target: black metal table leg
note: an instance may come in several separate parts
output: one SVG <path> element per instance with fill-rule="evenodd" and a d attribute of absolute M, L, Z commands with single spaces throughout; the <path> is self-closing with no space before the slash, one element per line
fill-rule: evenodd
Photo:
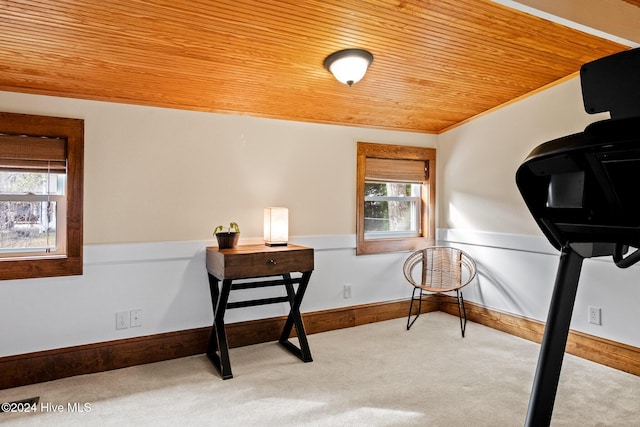
<path fill-rule="evenodd" d="M 218 279 L 212 275 L 208 274 L 209 283 L 212 306 L 213 316 L 215 321 L 216 307 L 218 302 L 219 294 Z M 212 328 L 209 341 L 208 346 L 207 354 L 214 354 L 218 351 L 218 347 L 217 336 L 215 332 L 215 328 L 212 324 Z"/>
<path fill-rule="evenodd" d="M 208 347 L 207 356 L 218 370 L 223 380 L 229 379 L 233 377 L 230 364 L 228 345 L 224 322 L 224 317 L 229 296 L 232 284 L 232 280 L 228 279 L 223 280 L 221 292 L 219 289 L 219 281 L 209 273 L 209 279 L 212 302 L 214 321 Z"/>
<path fill-rule="evenodd" d="M 296 293 L 293 287 L 290 274 L 283 275 L 285 282 L 285 286 L 291 307 L 289 315 L 285 323 L 279 342 L 288 350 L 304 362 L 309 362 L 313 361 L 310 351 L 300 311 L 300 306 L 312 272 L 304 272 Z M 300 347 L 296 347 L 289 339 L 292 329 L 295 325 L 295 327 Z"/>
<path fill-rule="evenodd" d="M 544 334 L 532 389 L 525 425 L 531 427 L 548 426 L 550 423 L 566 345 L 582 264 L 584 258 L 568 246 L 564 246 L 562 250 Z"/>

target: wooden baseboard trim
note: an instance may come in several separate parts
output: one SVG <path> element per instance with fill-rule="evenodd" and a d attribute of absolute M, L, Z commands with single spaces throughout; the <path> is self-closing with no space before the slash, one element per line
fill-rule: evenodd
<path fill-rule="evenodd" d="M 0 389 L 10 388 L 84 374 L 99 372 L 205 353 L 210 334 L 211 327 L 193 329 L 38 352 L 0 358 Z M 409 300 L 389 302 L 369 304 L 305 313 L 303 317 L 307 334 L 312 334 L 408 316 Z M 640 376 L 640 348 L 630 346 L 586 334 L 571 331 L 567 346 L 567 352 L 583 358 Z M 544 323 L 522 317 L 488 309 L 477 304 L 466 302 L 468 320 L 523 338 L 540 343 L 544 328 Z M 231 348 L 278 340 L 286 316 L 227 324 L 228 341 Z M 434 299 L 423 302 L 422 313 L 440 310 L 457 316 L 457 308 L 448 304 L 440 304 Z"/>
<path fill-rule="evenodd" d="M 78 375 L 98 372 L 192 355 L 206 352 L 206 346 L 211 328 L 194 329 L 99 343 L 36 352 L 0 358 L 0 389 L 8 388 L 37 383 Z"/>
<path fill-rule="evenodd" d="M 640 376 L 640 348 L 572 330 L 569 334 L 565 351 L 570 354 L 619 370 Z M 489 309 L 477 304 L 465 301 L 466 312 L 468 320 L 541 344 L 545 326 L 543 322 L 516 315 Z M 449 304 L 441 304 L 440 310 L 458 317 L 457 307 Z"/>
<path fill-rule="evenodd" d="M 368 304 L 304 313 L 302 315 L 307 335 L 398 318 L 407 316 L 410 303 L 409 299 L 397 301 Z M 286 315 L 281 317 L 234 323 L 226 326 L 229 347 L 232 348 L 278 340 L 286 320 Z M 438 303 L 426 301 L 422 305 L 422 312 L 438 311 Z"/>
<path fill-rule="evenodd" d="M 98 372 L 206 353 L 211 327 L 193 329 L 71 347 L 24 354 L 0 358 L 0 389 L 9 388 L 48 381 L 72 376 Z M 303 317 L 307 334 L 311 334 L 344 328 L 406 316 L 409 308 L 409 300 L 370 304 L 306 313 Z M 226 328 L 230 348 L 278 340 L 287 316 L 279 317 L 229 324 Z M 434 311 L 438 309 L 437 303 L 423 303 L 422 312 Z"/>

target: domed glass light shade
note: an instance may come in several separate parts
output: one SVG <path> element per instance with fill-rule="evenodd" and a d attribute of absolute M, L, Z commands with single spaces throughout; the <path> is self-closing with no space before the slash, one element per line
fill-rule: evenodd
<path fill-rule="evenodd" d="M 324 61 L 324 67 L 334 75 L 337 80 L 350 86 L 362 79 L 373 60 L 373 55 L 366 50 L 358 49 L 345 49 L 334 53 L 328 56 Z"/>

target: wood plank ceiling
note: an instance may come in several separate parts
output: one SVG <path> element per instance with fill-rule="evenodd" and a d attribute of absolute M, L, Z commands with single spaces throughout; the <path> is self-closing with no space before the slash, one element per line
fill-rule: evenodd
<path fill-rule="evenodd" d="M 213 112 L 232 113 L 292 120 L 435 133 L 578 71 L 583 63 L 626 49 L 626 47 L 484 0 L 104 0 L 2 0 L 0 14 L 0 90 Z M 357 47 L 369 50 L 376 58 L 363 80 L 350 88 L 337 82 L 322 66 L 325 57 L 336 50 Z"/>

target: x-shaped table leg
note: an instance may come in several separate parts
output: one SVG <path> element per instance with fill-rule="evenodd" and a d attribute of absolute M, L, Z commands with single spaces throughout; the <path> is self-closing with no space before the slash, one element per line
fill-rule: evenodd
<path fill-rule="evenodd" d="M 231 289 L 232 280 L 228 279 L 223 280 L 222 291 L 219 290 L 218 279 L 209 274 L 209 280 L 214 318 L 214 323 L 212 329 L 207 352 L 208 357 L 220 373 L 223 380 L 229 379 L 233 377 L 230 364 L 228 344 L 224 322 L 224 317 L 229 296 Z"/>
<path fill-rule="evenodd" d="M 300 306 L 312 272 L 304 272 L 300 282 L 296 293 L 291 280 L 290 274 L 283 275 L 285 282 L 285 286 L 291 307 L 289 315 L 285 323 L 279 342 L 287 349 L 303 361 L 308 362 L 313 361 L 310 351 L 300 311 Z M 293 326 L 295 327 L 300 347 L 296 347 L 289 339 Z"/>

